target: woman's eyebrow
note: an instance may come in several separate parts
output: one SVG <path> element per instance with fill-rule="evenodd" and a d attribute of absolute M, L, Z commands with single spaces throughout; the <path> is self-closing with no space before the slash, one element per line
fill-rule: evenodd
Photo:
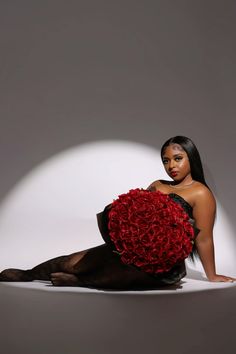
<path fill-rule="evenodd" d="M 174 154 L 173 157 L 181 156 L 185 156 L 181 153 L 177 153 L 179 154 Z M 168 157 L 164 156 L 163 155 L 163 159 L 170 159 Z"/>

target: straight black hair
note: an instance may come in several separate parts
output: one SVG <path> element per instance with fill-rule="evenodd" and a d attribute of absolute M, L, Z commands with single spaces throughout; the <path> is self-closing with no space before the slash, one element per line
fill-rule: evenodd
<path fill-rule="evenodd" d="M 187 153 L 190 165 L 191 171 L 191 175 L 194 181 L 195 180 L 200 182 L 203 184 L 208 188 L 209 188 L 205 180 L 204 173 L 200 156 L 198 150 L 195 145 L 191 139 L 184 136 L 176 136 L 167 140 L 163 145 L 161 149 L 161 157 L 162 159 L 166 148 L 171 145 L 173 144 L 177 144 L 181 146 L 184 150 Z"/>
<path fill-rule="evenodd" d="M 207 184 L 205 180 L 202 164 L 199 152 L 195 145 L 191 139 L 184 136 L 176 136 L 167 140 L 163 145 L 161 149 L 161 156 L 162 160 L 165 152 L 165 149 L 172 144 L 177 144 L 181 146 L 187 154 L 189 160 L 191 171 L 191 175 L 193 179 L 203 184 L 209 189 L 210 189 Z M 195 258 L 199 258 L 199 257 L 195 243 L 194 243 L 192 251 L 190 255 L 189 254 L 189 258 L 193 263 L 195 262 Z"/>

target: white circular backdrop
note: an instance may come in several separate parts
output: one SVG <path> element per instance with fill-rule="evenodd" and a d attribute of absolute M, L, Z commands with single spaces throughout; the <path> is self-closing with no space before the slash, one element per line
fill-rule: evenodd
<path fill-rule="evenodd" d="M 162 164 L 159 151 L 142 144 L 123 141 L 101 141 L 81 145 L 62 152 L 50 158 L 35 168 L 16 185 L 3 202 L 0 209 L 0 268 L 15 267 L 28 268 L 46 259 L 88 248 L 103 243 L 96 222 L 96 214 L 120 194 L 126 192 L 132 188 L 145 188 L 154 180 L 167 177 Z M 218 201 L 218 214 L 214 231 L 216 260 L 218 272 L 224 272 L 228 275 L 234 275 L 235 263 L 233 251 L 233 231 L 221 206 Z M 199 262 L 195 265 L 187 261 L 188 269 L 203 271 Z"/>

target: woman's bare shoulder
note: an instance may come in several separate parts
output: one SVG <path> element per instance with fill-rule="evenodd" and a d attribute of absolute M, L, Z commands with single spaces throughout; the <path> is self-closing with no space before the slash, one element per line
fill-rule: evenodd
<path fill-rule="evenodd" d="M 210 189 L 202 183 L 198 182 L 194 189 L 195 204 L 204 204 L 205 206 L 208 205 L 215 205 L 216 203 L 214 195 Z"/>
<path fill-rule="evenodd" d="M 171 183 L 169 182 L 171 181 L 160 180 L 156 180 L 154 181 L 149 185 L 147 189 L 151 190 L 155 190 L 159 189 L 159 187 L 163 185 Z"/>
<path fill-rule="evenodd" d="M 147 188 L 147 190 L 154 191 L 155 191 L 157 186 L 158 180 L 154 181 L 150 184 L 149 185 Z"/>
<path fill-rule="evenodd" d="M 197 226 L 200 230 L 204 230 L 207 232 L 212 232 L 212 229 L 214 224 L 216 212 L 216 201 L 214 196 L 210 189 L 205 186 L 206 185 L 201 185 L 199 184 L 196 188 L 194 192 L 193 213 L 193 218 L 195 219 L 196 223 L 196 228 Z"/>

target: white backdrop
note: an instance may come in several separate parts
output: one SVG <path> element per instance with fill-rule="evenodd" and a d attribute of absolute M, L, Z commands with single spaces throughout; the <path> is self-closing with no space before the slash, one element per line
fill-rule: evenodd
<path fill-rule="evenodd" d="M 162 164 L 159 151 L 143 144 L 121 141 L 104 141 L 85 144 L 69 149 L 49 159 L 34 169 L 16 185 L 0 208 L 0 231 L 1 235 L 0 264 L 1 268 L 10 267 L 17 267 L 28 268 L 46 259 L 88 248 L 103 243 L 96 222 L 96 214 L 120 194 L 126 192 L 132 188 L 146 188 L 150 183 L 159 178 L 168 179 Z M 236 267 L 233 244 L 234 236 L 229 220 L 219 202 L 215 230 L 216 262 L 218 272 L 234 275 Z M 199 262 L 195 265 L 188 262 L 190 268 L 203 271 Z"/>

